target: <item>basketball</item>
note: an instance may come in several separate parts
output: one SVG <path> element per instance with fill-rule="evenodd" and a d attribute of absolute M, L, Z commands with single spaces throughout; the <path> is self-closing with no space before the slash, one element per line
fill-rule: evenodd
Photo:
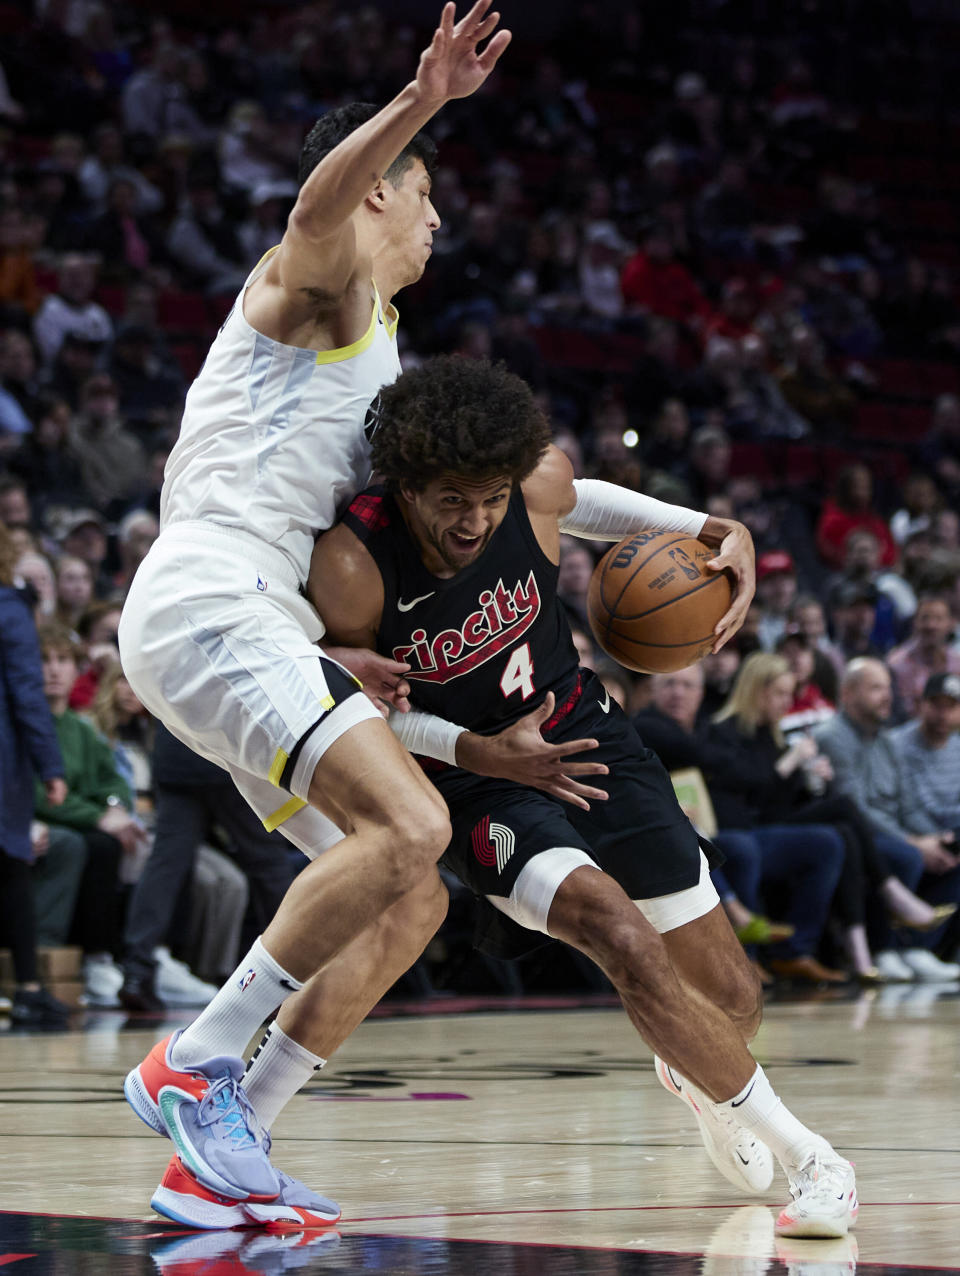
<path fill-rule="evenodd" d="M 708 572 L 704 565 L 718 553 L 695 538 L 677 532 L 643 531 L 630 535 L 609 550 L 595 568 L 588 591 L 587 609 L 589 621 L 598 644 L 609 656 L 630 670 L 647 673 L 669 673 L 689 666 L 705 656 L 715 642 L 714 627 L 729 608 L 732 592 L 730 580 L 725 572 Z"/>

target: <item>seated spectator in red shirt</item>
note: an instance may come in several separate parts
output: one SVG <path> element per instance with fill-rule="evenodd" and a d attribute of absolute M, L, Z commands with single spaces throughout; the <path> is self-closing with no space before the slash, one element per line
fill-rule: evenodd
<path fill-rule="evenodd" d="M 866 528 L 876 536 L 881 546 L 881 566 L 892 566 L 897 558 L 896 546 L 887 523 L 873 507 L 873 476 L 865 464 L 854 464 L 841 468 L 836 477 L 833 494 L 825 500 L 816 531 L 816 545 L 821 558 L 828 565 L 839 569 L 844 566 L 845 542 L 850 532 L 856 528 Z"/>
<path fill-rule="evenodd" d="M 655 223 L 648 231 L 639 250 L 626 261 L 621 278 L 621 286 L 627 307 L 641 310 L 685 324 L 693 333 L 699 333 L 712 314 L 710 305 L 688 269 L 674 258 L 672 241 L 666 228 Z"/>

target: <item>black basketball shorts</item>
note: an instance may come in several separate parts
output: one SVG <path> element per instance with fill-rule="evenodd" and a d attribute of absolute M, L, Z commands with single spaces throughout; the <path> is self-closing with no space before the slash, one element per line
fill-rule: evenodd
<path fill-rule="evenodd" d="M 599 746 L 581 758 L 606 763 L 608 775 L 587 777 L 588 783 L 611 794 L 607 800 L 592 803 L 588 812 L 536 789 L 451 768 L 440 772 L 428 772 L 450 807 L 453 835 L 442 862 L 484 902 L 478 946 L 497 955 L 512 956 L 548 941 L 546 937 L 520 928 L 486 901 L 486 895 L 509 896 L 523 866 L 538 853 L 556 847 L 578 847 L 619 883 L 631 899 L 647 899 L 693 888 L 700 878 L 700 839 L 678 804 L 668 774 L 655 754 L 644 746 L 630 722 L 593 673 L 581 669 L 576 688 L 557 691 L 558 706 L 574 701 L 555 727 L 544 734 L 552 743 L 581 738 L 597 738 Z M 722 855 L 704 841 L 704 849 L 712 867 L 722 862 Z"/>

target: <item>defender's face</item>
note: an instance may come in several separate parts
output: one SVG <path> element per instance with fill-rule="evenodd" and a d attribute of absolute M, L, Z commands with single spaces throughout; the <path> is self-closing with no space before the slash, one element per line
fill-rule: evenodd
<path fill-rule="evenodd" d="M 432 250 L 433 233 L 440 227 L 440 219 L 431 201 L 431 178 L 421 160 L 414 160 L 403 173 L 399 185 L 395 187 L 388 179 L 385 183 L 390 195 L 391 238 L 395 249 L 404 267 L 405 284 L 413 283 L 422 276 Z"/>
<path fill-rule="evenodd" d="M 513 483 L 508 477 L 496 476 L 490 479 L 472 480 L 450 473 L 432 481 L 422 492 L 404 489 L 402 493 L 411 530 L 421 549 L 425 565 L 438 576 L 451 576 L 479 559 L 506 515 Z"/>

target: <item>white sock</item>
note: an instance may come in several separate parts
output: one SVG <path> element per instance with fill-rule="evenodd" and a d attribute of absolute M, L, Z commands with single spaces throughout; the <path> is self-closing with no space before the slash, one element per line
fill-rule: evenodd
<path fill-rule="evenodd" d="M 815 1150 L 832 1151 L 829 1144 L 820 1136 L 811 1131 L 792 1115 L 773 1090 L 762 1068 L 758 1064 L 756 1071 L 741 1092 L 730 1099 L 714 1105 L 719 1111 L 727 1112 L 769 1146 L 785 1170 L 797 1167 Z"/>
<path fill-rule="evenodd" d="M 286 972 L 268 953 L 258 937 L 235 971 L 198 1017 L 180 1036 L 171 1055 L 174 1066 L 184 1068 L 216 1056 L 244 1057 L 250 1041 L 264 1022 L 291 993 L 301 988 L 302 984 Z"/>
<path fill-rule="evenodd" d="M 274 1022 L 268 1028 L 260 1044 L 248 1064 L 243 1085 L 263 1129 L 269 1130 L 282 1109 L 310 1078 L 315 1071 L 323 1067 L 326 1061 L 292 1039 Z"/>

